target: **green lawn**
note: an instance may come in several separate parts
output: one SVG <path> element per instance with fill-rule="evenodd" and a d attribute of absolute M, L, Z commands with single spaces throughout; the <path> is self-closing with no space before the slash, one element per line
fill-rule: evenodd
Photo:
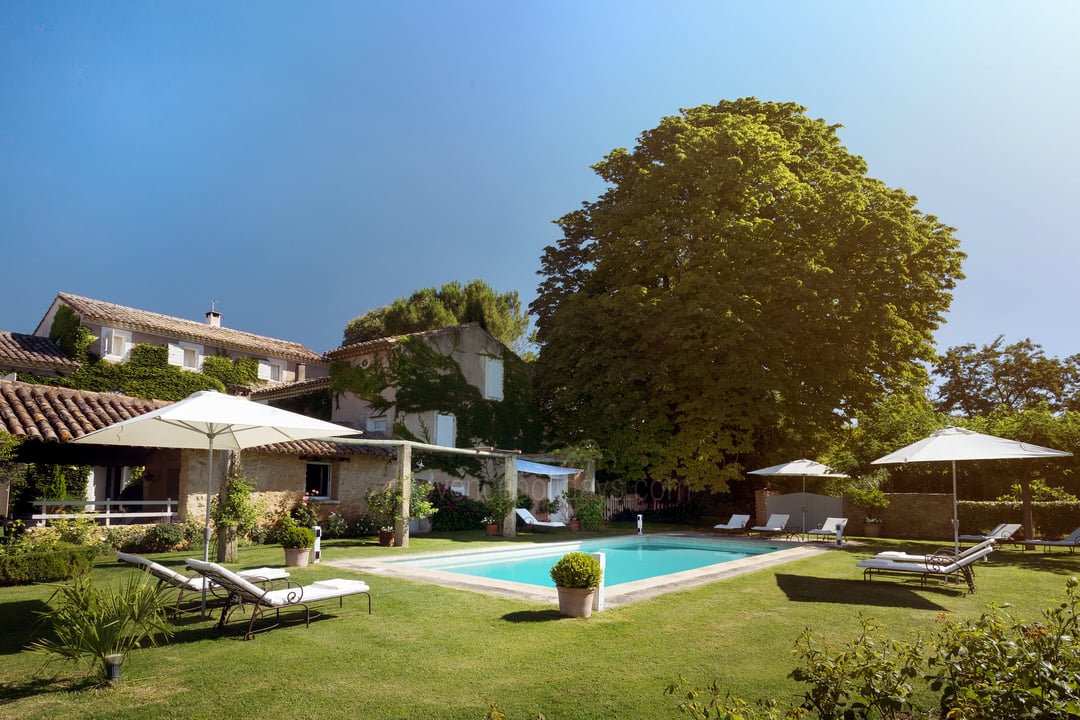
<path fill-rule="evenodd" d="M 823 640 L 843 644 L 855 635 L 861 615 L 874 618 L 895 637 L 933 628 L 939 612 L 977 617 L 992 602 L 1011 603 L 1014 616 L 1033 619 L 1064 594 L 1066 577 L 1080 574 L 1080 554 L 999 551 L 977 569 L 978 592 L 968 596 L 961 586 L 880 579 L 866 585 L 854 561 L 877 550 L 939 546 L 882 540 L 854 543 L 819 556 L 594 614 L 590 620 L 560 619 L 552 606 L 373 576 L 365 578 L 372 588 L 374 614 L 368 616 L 363 596 L 345 599 L 345 608 L 304 627 L 293 623 L 242 642 L 242 622 L 223 634 L 195 615 L 180 621 L 169 645 L 134 651 L 125 662 L 120 686 L 104 689 L 68 664 L 43 665 L 44 656 L 24 651 L 36 615 L 51 594 L 48 585 L 0 589 L 0 718 L 329 718 L 482 718 L 493 700 L 515 720 L 543 714 L 547 718 L 671 718 L 680 716 L 664 687 L 682 675 L 698 686 L 717 678 L 734 693 L 745 697 L 796 698 L 801 688 L 786 677 L 795 665 L 790 652 L 797 635 L 808 626 Z M 399 555 L 406 550 L 377 547 L 370 541 L 331 541 L 324 544 L 323 564 L 292 572 L 298 581 L 351 575 L 325 564 L 333 559 L 369 555 Z M 414 538 L 408 553 L 505 543 L 471 532 L 451 538 Z M 280 547 L 242 548 L 240 567 L 282 564 Z M 95 570 L 95 580 L 115 581 L 134 571 L 105 558 Z M 518 542 L 566 540 L 570 533 L 518 537 Z M 183 552 L 154 557 L 182 569 Z"/>

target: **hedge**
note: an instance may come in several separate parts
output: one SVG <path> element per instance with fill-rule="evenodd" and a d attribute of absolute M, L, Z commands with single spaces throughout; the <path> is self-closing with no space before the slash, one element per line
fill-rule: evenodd
<path fill-rule="evenodd" d="M 11 553 L 0 553 L 0 586 L 19 585 L 70 579 L 80 572 L 90 572 L 96 557 L 96 549 L 91 546 L 83 546 L 66 543 L 60 543 L 46 549 L 15 552 Z"/>

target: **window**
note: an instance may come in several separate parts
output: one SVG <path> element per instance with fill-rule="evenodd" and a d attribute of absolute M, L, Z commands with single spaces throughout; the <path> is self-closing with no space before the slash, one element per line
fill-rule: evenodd
<path fill-rule="evenodd" d="M 384 416 L 370 416 L 366 418 L 365 425 L 367 431 L 374 432 L 383 432 L 387 431 L 387 418 Z"/>
<path fill-rule="evenodd" d="M 486 357 L 485 360 L 485 384 L 484 395 L 485 399 L 503 400 L 503 362 L 501 358 Z"/>
<path fill-rule="evenodd" d="M 306 468 L 306 475 L 305 490 L 313 499 L 329 499 L 332 497 L 331 492 L 331 465 L 328 463 L 314 462 L 308 462 Z"/>
<path fill-rule="evenodd" d="M 131 342 L 131 333 L 127 331 L 122 331 L 104 327 L 102 329 L 101 344 L 102 356 L 110 360 L 123 361 L 127 360 L 130 352 Z"/>
<path fill-rule="evenodd" d="M 259 360 L 258 379 L 276 382 L 280 382 L 285 379 L 286 367 L 284 361 L 274 360 Z"/>
<path fill-rule="evenodd" d="M 436 415 L 435 442 L 434 444 L 446 447 L 456 447 L 456 417 L 452 414 L 444 414 L 440 413 Z"/>
<path fill-rule="evenodd" d="M 175 343 L 169 343 L 168 348 L 168 364 L 180 367 L 187 370 L 197 371 L 201 370 L 204 348 L 200 345 L 182 341 Z"/>

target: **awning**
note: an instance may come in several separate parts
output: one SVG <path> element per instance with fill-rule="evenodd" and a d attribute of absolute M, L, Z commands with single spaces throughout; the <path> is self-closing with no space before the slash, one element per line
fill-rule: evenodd
<path fill-rule="evenodd" d="M 523 472 L 532 474 L 554 476 L 563 476 L 570 475 L 582 472 L 580 468 L 572 468 L 548 465 L 519 459 L 516 462 L 518 472 Z"/>

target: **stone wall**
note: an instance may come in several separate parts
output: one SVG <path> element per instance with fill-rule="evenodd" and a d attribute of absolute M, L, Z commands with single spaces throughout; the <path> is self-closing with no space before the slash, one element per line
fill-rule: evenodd
<path fill-rule="evenodd" d="M 878 513 L 883 521 L 881 528 L 881 537 L 908 539 L 944 540 L 953 538 L 952 520 L 952 495 L 948 493 L 887 493 L 891 505 Z M 848 534 L 859 535 L 863 532 L 862 527 L 863 512 L 855 507 L 845 498 L 844 503 L 844 512 L 849 519 Z"/>
<path fill-rule="evenodd" d="M 255 487 L 253 499 L 262 516 L 273 516 L 299 499 L 304 490 L 307 460 L 299 456 L 276 453 L 262 453 L 248 450 L 241 453 L 245 476 Z M 322 518 L 332 511 L 350 519 L 366 511 L 364 495 L 369 486 L 384 486 L 394 478 L 395 464 L 392 459 L 377 455 L 354 455 L 345 460 L 332 461 L 331 479 L 333 499 L 317 502 Z M 207 452 L 187 450 L 182 453 L 181 476 L 183 480 L 180 514 L 201 524 L 204 520 L 207 476 Z M 216 495 L 226 471 L 227 453 L 219 452 L 215 454 L 214 479 L 211 491 Z"/>

